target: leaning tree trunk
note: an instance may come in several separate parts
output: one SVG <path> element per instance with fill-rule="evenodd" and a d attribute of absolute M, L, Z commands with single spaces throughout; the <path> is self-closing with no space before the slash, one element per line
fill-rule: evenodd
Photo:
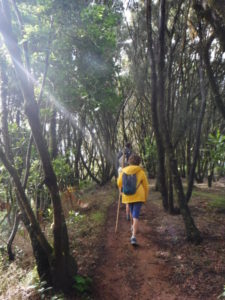
<path fill-rule="evenodd" d="M 52 285 L 55 289 L 66 291 L 72 288 L 73 282 L 73 277 L 76 273 L 77 270 L 75 262 L 70 255 L 69 250 L 69 245 L 67 229 L 65 219 L 63 214 L 57 181 L 51 162 L 50 155 L 48 151 L 47 145 L 42 133 L 42 128 L 39 117 L 39 108 L 35 100 L 34 89 L 29 71 L 23 63 L 21 55 L 21 50 L 15 37 L 12 31 L 10 9 L 8 1 L 4 0 L 0 9 L 0 30 L 3 36 L 5 44 L 11 56 L 22 93 L 25 106 L 25 111 L 31 128 L 35 143 L 39 153 L 45 177 L 45 182 L 50 194 L 53 206 L 54 223 L 53 230 L 54 239 L 53 243 L 54 251 L 52 252 L 50 247 L 39 227 L 35 218 L 33 212 L 27 204 L 26 197 L 24 190 L 18 179 L 14 170 L 10 173 L 13 178 L 20 195 L 21 207 L 24 207 L 24 216 L 29 219 L 30 227 L 31 225 L 30 237 L 42 238 L 42 244 L 38 243 L 32 243 L 33 249 L 37 264 L 39 264 L 38 257 L 45 256 L 51 270 L 48 274 L 47 282 Z M 43 274 L 41 272 L 45 272 L 45 268 L 43 265 L 39 269 L 40 278 Z"/>
<path fill-rule="evenodd" d="M 8 171 L 14 182 L 16 187 L 18 196 L 17 198 L 19 207 L 21 211 L 22 215 L 21 217 L 28 232 L 31 240 L 32 245 L 36 245 L 33 247 L 33 251 L 36 261 L 39 275 L 43 276 L 43 277 L 51 286 L 52 282 L 50 274 L 51 272 L 50 264 L 52 253 L 52 247 L 50 246 L 41 230 L 32 210 L 26 195 L 23 187 L 21 183 L 16 170 L 11 164 L 6 157 L 1 147 L 0 148 L 0 157 L 5 167 Z"/>

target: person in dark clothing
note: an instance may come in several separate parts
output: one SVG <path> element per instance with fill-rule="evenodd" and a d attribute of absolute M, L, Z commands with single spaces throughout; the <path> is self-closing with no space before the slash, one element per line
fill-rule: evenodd
<path fill-rule="evenodd" d="M 132 146 L 130 142 L 126 143 L 125 148 L 118 153 L 117 160 L 118 163 L 117 168 L 117 178 L 124 167 L 128 166 L 129 157 L 131 156 L 132 152 Z M 126 204 L 126 217 L 127 221 L 130 221 L 130 213 L 129 206 L 130 205 Z"/>
<path fill-rule="evenodd" d="M 118 168 L 120 167 L 122 168 L 127 166 L 128 165 L 128 161 L 130 156 L 132 153 L 132 147 L 130 143 L 126 143 L 125 148 L 119 152 L 117 157 L 118 161 Z M 123 156 L 124 153 L 124 158 Z"/>

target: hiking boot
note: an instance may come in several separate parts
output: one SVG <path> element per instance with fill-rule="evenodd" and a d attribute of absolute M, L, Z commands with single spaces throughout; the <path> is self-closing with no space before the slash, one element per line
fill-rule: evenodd
<path fill-rule="evenodd" d="M 137 245 L 137 242 L 136 237 L 132 236 L 130 241 L 132 245 Z"/>

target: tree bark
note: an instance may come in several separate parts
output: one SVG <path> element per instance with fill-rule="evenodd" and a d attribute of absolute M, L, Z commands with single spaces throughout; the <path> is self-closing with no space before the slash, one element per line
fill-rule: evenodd
<path fill-rule="evenodd" d="M 215 76 L 214 76 L 212 68 L 210 64 L 209 53 L 209 48 L 213 39 L 213 35 L 209 40 L 207 44 L 204 49 L 203 56 L 204 61 L 206 68 L 206 70 L 211 88 L 211 89 L 213 93 L 215 102 L 218 109 L 222 115 L 225 120 L 225 104 L 220 93 L 219 88 L 217 84 Z"/>
<path fill-rule="evenodd" d="M 81 149 L 83 138 L 83 129 L 85 125 L 85 111 L 81 111 L 80 122 L 80 123 L 77 129 L 77 136 L 76 145 L 75 160 L 74 173 L 75 171 L 74 177 L 75 175 L 75 185 L 78 186 L 79 186 L 80 174 L 79 167 L 79 163 L 81 159 Z"/>
<path fill-rule="evenodd" d="M 53 232 L 54 238 L 53 244 L 54 246 L 54 252 L 52 252 L 50 247 L 38 225 L 32 210 L 28 204 L 24 190 L 15 171 L 12 166 L 6 162 L 3 152 L 1 150 L 1 157 L 10 174 L 13 178 L 20 196 L 21 206 L 30 223 L 26 226 L 32 225 L 32 229 L 29 231 L 31 239 L 38 236 L 38 244 L 34 240 L 32 244 L 35 257 L 38 265 L 38 257 L 44 255 L 51 269 L 51 273 L 48 272 L 49 277 L 46 281 L 53 286 L 57 290 L 61 289 L 67 291 L 72 288 L 73 282 L 73 277 L 77 272 L 76 264 L 70 255 L 69 250 L 69 245 L 67 229 L 65 219 L 63 214 L 57 181 L 51 162 L 50 155 L 48 151 L 47 145 L 42 133 L 42 128 L 39 117 L 39 108 L 35 100 L 33 82 L 32 76 L 23 64 L 21 53 L 18 43 L 12 31 L 10 9 L 9 2 L 5 0 L 0 8 L 0 30 L 3 36 L 5 44 L 9 52 L 14 65 L 15 69 L 22 93 L 25 106 L 25 110 L 40 157 L 45 175 L 45 183 L 48 188 L 51 198 L 53 206 L 54 222 Z M 39 267 L 39 272 L 45 272 L 44 268 Z M 40 277 L 44 274 L 39 273 Z"/>
<path fill-rule="evenodd" d="M 199 243 L 201 239 L 200 233 L 195 225 L 186 201 L 183 189 L 182 183 L 178 169 L 177 162 L 174 151 L 171 141 L 170 133 L 168 129 L 168 125 L 166 121 L 165 111 L 164 92 L 165 86 L 164 88 L 165 80 L 164 76 L 165 70 L 164 71 L 165 57 L 165 29 L 166 1 L 162 0 L 160 2 L 159 20 L 158 51 L 159 54 L 158 59 L 158 78 L 156 72 L 154 81 L 158 82 L 157 86 L 158 90 L 159 114 L 158 114 L 160 129 L 161 134 L 166 153 L 168 156 L 170 167 L 172 173 L 174 186 L 177 193 L 180 210 L 185 224 L 187 237 L 188 240 L 194 243 Z M 147 0 L 147 23 L 148 27 L 149 43 L 150 52 L 153 53 L 149 56 L 152 62 L 154 58 L 152 46 L 151 29 L 151 4 L 150 0 Z"/>
<path fill-rule="evenodd" d="M 147 23 L 148 45 L 148 49 L 150 61 L 151 71 L 151 85 L 152 83 L 151 89 L 152 93 L 151 94 L 151 103 L 152 123 L 153 129 L 155 133 L 158 157 L 157 180 L 157 185 L 162 196 L 162 201 L 164 209 L 168 211 L 168 191 L 166 183 L 165 172 L 165 152 L 161 136 L 159 129 L 158 112 L 157 105 L 157 81 L 156 66 L 155 57 L 153 49 L 153 42 L 151 26 L 151 1 L 149 0 L 147 2 Z"/>
<path fill-rule="evenodd" d="M 55 159 L 57 157 L 58 153 L 57 145 L 56 130 L 56 112 L 55 108 L 53 108 L 51 113 L 50 126 L 50 143 L 49 147 L 50 149 L 50 153 L 51 159 Z"/>
<path fill-rule="evenodd" d="M 205 112 L 206 104 L 206 93 L 205 88 L 203 70 L 202 59 L 202 55 L 200 52 L 200 60 L 199 73 L 200 81 L 201 101 L 201 108 L 199 116 L 197 123 L 196 136 L 195 141 L 195 145 L 193 153 L 193 161 L 191 167 L 190 172 L 188 175 L 189 180 L 188 181 L 188 186 L 186 194 L 186 199 L 187 203 L 190 200 L 193 188 L 194 180 L 195 176 L 195 172 L 199 151 L 201 139 L 201 132 L 202 124 Z"/>

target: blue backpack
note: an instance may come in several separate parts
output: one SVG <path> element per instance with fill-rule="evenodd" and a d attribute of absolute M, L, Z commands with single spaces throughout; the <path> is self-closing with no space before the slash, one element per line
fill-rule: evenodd
<path fill-rule="evenodd" d="M 137 192 L 136 191 L 140 184 L 137 187 L 137 178 L 136 174 L 129 174 L 123 173 L 122 178 L 122 192 L 126 195 L 133 195 Z"/>

